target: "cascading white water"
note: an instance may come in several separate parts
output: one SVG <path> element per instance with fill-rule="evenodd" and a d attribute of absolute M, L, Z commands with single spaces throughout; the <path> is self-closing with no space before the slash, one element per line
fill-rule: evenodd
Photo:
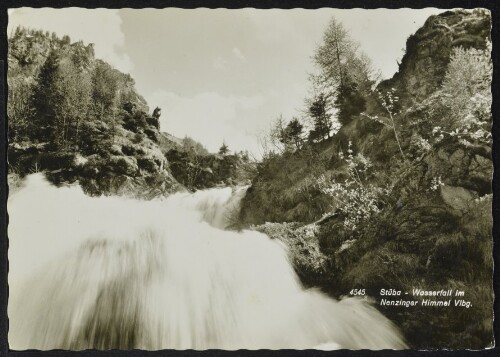
<path fill-rule="evenodd" d="M 24 187 L 9 198 L 8 207 L 10 220 L 9 227 L 9 341 L 11 349 L 130 349 L 274 349 L 339 348 L 398 349 L 406 347 L 396 328 L 385 317 L 363 300 L 352 298 L 336 301 L 315 290 L 304 290 L 288 262 L 286 248 L 281 244 L 256 231 L 233 232 L 223 230 L 225 217 L 244 195 L 244 188 L 233 193 L 229 188 L 209 190 L 192 194 L 175 194 L 163 200 L 143 201 L 114 197 L 93 198 L 84 195 L 79 187 L 54 188 L 38 174 L 28 177 Z"/>

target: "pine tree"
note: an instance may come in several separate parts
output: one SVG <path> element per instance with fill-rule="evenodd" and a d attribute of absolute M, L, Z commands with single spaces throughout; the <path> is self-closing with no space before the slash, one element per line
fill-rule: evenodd
<path fill-rule="evenodd" d="M 229 151 L 229 149 L 225 142 L 223 142 L 219 150 L 219 154 L 222 155 L 226 155 Z"/>
<path fill-rule="evenodd" d="M 303 125 L 302 124 L 298 119 L 299 118 L 293 118 L 288 124 L 286 128 L 286 130 L 287 136 L 289 141 L 294 144 L 297 149 L 299 149 L 302 144 Z"/>
<path fill-rule="evenodd" d="M 324 140 L 325 136 L 329 138 L 331 134 L 331 131 L 333 126 L 331 118 L 331 114 L 328 113 L 327 102 L 327 97 L 322 93 L 309 105 L 309 113 L 313 119 L 314 123 L 314 129 L 310 131 L 309 136 L 310 141 L 320 141 Z"/>
<path fill-rule="evenodd" d="M 337 119 L 342 124 L 348 123 L 354 115 L 359 115 L 365 108 L 365 98 L 370 92 L 376 76 L 371 66 L 371 62 L 366 55 L 358 51 L 359 45 L 352 40 L 348 32 L 341 23 L 332 18 L 323 36 L 323 42 L 316 50 L 313 58 L 319 72 L 311 77 L 316 92 L 323 93 L 325 97 L 332 101 L 337 110 Z"/>

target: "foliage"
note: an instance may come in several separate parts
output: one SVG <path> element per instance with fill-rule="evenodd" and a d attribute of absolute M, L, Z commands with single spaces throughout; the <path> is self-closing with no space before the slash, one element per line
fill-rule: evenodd
<path fill-rule="evenodd" d="M 18 28 L 9 40 L 9 102 L 8 106 L 9 124 L 9 166 L 22 176 L 35 171 L 44 171 L 54 183 L 79 181 L 87 192 L 94 194 L 131 191 L 134 185 L 145 185 L 152 182 L 164 193 L 176 185 L 168 170 L 166 160 L 157 144 L 160 136 L 157 119 L 148 116 L 145 100 L 135 91 L 133 79 L 128 75 L 120 72 L 101 60 L 95 59 L 92 44 L 86 46 L 81 42 L 72 43 L 68 35 L 61 39 L 54 34 Z"/>
<path fill-rule="evenodd" d="M 313 59 L 318 69 L 318 73 L 311 76 L 313 89 L 329 102 L 333 102 L 334 106 L 337 110 L 337 120 L 343 125 L 348 124 L 354 116 L 359 115 L 365 108 L 365 98 L 371 91 L 373 85 L 378 77 L 372 68 L 371 62 L 365 54 L 359 51 L 359 46 L 350 36 L 347 30 L 333 17 L 323 35 L 323 42 L 316 49 Z M 313 136 L 321 137 L 322 130 L 317 133 L 313 133 Z M 320 101 L 318 103 L 320 108 L 326 105 Z M 314 119 L 319 116 L 311 112 Z M 313 102 L 319 100 L 314 98 Z"/>
<path fill-rule="evenodd" d="M 314 127 L 309 133 L 309 140 L 314 142 L 315 141 L 320 141 L 324 140 L 325 136 L 329 138 L 333 127 L 331 116 L 328 109 L 328 99 L 326 95 L 321 92 L 311 103 L 309 106 L 309 113 L 312 118 L 314 123 Z"/>
<path fill-rule="evenodd" d="M 389 116 L 386 120 L 380 118 L 376 115 L 372 116 L 365 114 L 363 115 L 368 118 L 376 121 L 384 125 L 392 130 L 399 149 L 401 155 L 403 159 L 406 159 L 401 143 L 398 132 L 400 131 L 397 127 L 398 124 L 396 120 L 396 116 L 398 115 L 397 106 L 399 99 L 395 92 L 395 88 L 393 88 L 384 95 L 377 91 L 381 104 L 385 111 Z"/>
<path fill-rule="evenodd" d="M 301 147 L 303 139 L 302 137 L 303 133 L 303 126 L 298 118 L 293 118 L 286 126 L 281 133 L 280 137 L 280 141 L 287 147 L 293 146 L 295 149 L 299 149 Z"/>
<path fill-rule="evenodd" d="M 112 137 L 116 135 L 118 104 L 120 94 L 119 89 L 119 79 L 120 73 L 105 62 L 97 60 L 95 66 L 92 76 L 92 114 L 100 120 L 107 123 Z"/>
<path fill-rule="evenodd" d="M 314 56 L 320 73 L 312 76 L 314 95 L 307 102 L 307 115 L 314 120 L 331 114 L 342 121 L 342 127 L 328 141 L 326 131 L 310 131 L 310 140 L 294 151 L 276 150 L 258 165 L 258 173 L 242 202 L 241 218 L 243 222 L 286 242 L 295 268 L 305 285 L 316 285 L 336 297 L 347 294 L 353 287 L 364 287 L 369 296 L 380 297 L 379 289 L 390 287 L 410 292 L 415 286 L 429 290 L 447 288 L 464 290 L 472 304 L 470 309 L 445 309 L 437 313 L 425 307 L 410 309 L 378 307 L 401 328 L 413 348 L 483 348 L 492 344 L 491 173 L 491 68 L 490 47 L 485 46 L 490 28 L 489 14 L 476 11 L 457 10 L 430 18 L 421 30 L 409 39 L 407 51 L 396 75 L 373 90 L 369 80 L 351 79 L 347 74 L 368 72 L 354 69 L 357 50 L 342 27 L 331 23 Z M 315 226 L 312 238 L 305 231 L 303 237 L 296 237 L 301 228 Z M 475 36 L 474 41 L 467 41 L 467 48 L 453 47 L 467 38 Z M 455 197 L 467 202 L 460 207 L 454 201 Z M 286 124 L 282 121 L 276 127 L 283 130 Z"/>
<path fill-rule="evenodd" d="M 182 144 L 181 144 L 183 151 L 190 152 L 193 154 L 198 155 L 206 155 L 209 153 L 205 147 L 200 143 L 191 138 L 192 137 L 185 136 L 182 140 Z"/>
<path fill-rule="evenodd" d="M 287 124 L 285 121 L 281 115 L 273 122 L 269 134 L 269 140 L 272 144 L 273 147 L 277 149 L 279 153 L 290 152 L 299 149 L 303 143 L 303 131 L 304 127 L 298 118 L 293 118 Z"/>
<path fill-rule="evenodd" d="M 338 96 L 335 101 L 335 107 L 337 110 L 337 119 L 341 125 L 345 125 L 349 123 L 352 119 L 354 117 L 358 115 L 366 109 L 366 102 L 365 95 L 361 91 L 358 84 L 350 78 L 346 78 L 343 86 L 339 90 Z"/>
<path fill-rule="evenodd" d="M 390 189 L 385 187 L 378 187 L 370 183 L 372 165 L 371 161 L 360 153 L 353 155 L 350 141 L 347 151 L 347 156 L 342 153 L 339 156 L 344 160 L 346 165 L 347 177 L 343 182 L 339 182 L 324 175 L 319 178 L 318 184 L 321 191 L 331 197 L 333 201 L 332 205 L 333 211 L 326 215 L 331 215 L 340 212 L 344 218 L 344 228 L 348 231 L 355 231 L 358 227 L 360 223 L 381 211 L 380 205 L 384 195 L 390 194 Z"/>
<path fill-rule="evenodd" d="M 219 150 L 219 154 L 222 155 L 226 155 L 229 151 L 229 149 L 225 142 L 223 142 Z"/>
<path fill-rule="evenodd" d="M 172 174 L 175 178 L 187 188 L 191 190 L 203 189 L 220 185 L 236 185 L 247 184 L 254 174 L 254 164 L 237 155 L 223 155 L 197 152 L 191 147 L 185 148 L 181 147 L 176 149 L 170 149 L 166 154 Z"/>
<path fill-rule="evenodd" d="M 9 76 L 8 80 L 9 84 L 9 99 L 7 103 L 7 110 L 9 114 L 9 140 L 18 142 L 26 140 L 29 132 L 33 129 L 29 120 L 27 119 L 33 116 L 33 109 L 30 102 L 32 95 L 34 80 L 31 78 L 26 78 Z"/>
<path fill-rule="evenodd" d="M 441 140 L 445 135 L 457 138 L 464 146 L 473 146 L 479 144 L 487 145 L 491 144 L 491 107 L 492 101 L 491 86 L 492 64 L 489 50 L 467 49 L 460 47 L 454 49 L 440 93 L 441 103 L 450 113 L 440 121 L 439 125 L 434 127 L 433 132 Z"/>
<path fill-rule="evenodd" d="M 350 37 L 347 31 L 340 22 L 332 18 L 328 26 L 323 35 L 323 42 L 316 50 L 314 54 L 314 62 L 318 65 L 320 73 L 314 79 L 317 85 L 322 85 L 329 90 L 328 94 L 331 95 L 335 94 L 344 87 L 346 78 L 350 70 L 350 66 L 354 57 L 355 57 L 358 46 Z"/>

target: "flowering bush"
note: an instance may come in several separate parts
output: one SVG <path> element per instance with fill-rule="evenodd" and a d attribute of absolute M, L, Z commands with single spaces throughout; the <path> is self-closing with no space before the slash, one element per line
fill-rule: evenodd
<path fill-rule="evenodd" d="M 392 130 L 400 152 L 403 159 L 406 159 L 405 154 L 403 150 L 399 136 L 396 120 L 396 116 L 399 114 L 399 110 L 397 108 L 399 105 L 399 98 L 396 94 L 395 88 L 391 88 L 391 90 L 385 93 L 385 96 L 377 90 L 376 92 L 378 95 L 380 102 L 382 106 L 389 116 L 389 118 L 380 118 L 376 115 L 372 116 L 362 112 L 362 115 L 370 119 L 378 122 L 384 125 Z"/>
<path fill-rule="evenodd" d="M 341 159 L 345 160 L 347 169 L 347 178 L 342 182 L 337 182 L 324 175 L 318 180 L 318 185 L 321 191 L 329 196 L 333 199 L 332 207 L 334 211 L 338 211 L 344 215 L 344 228 L 349 231 L 356 230 L 360 222 L 365 220 L 374 214 L 379 213 L 380 209 L 379 205 L 382 197 L 390 192 L 390 188 L 381 188 L 367 182 L 371 172 L 372 165 L 371 161 L 360 153 L 353 155 L 350 141 L 346 155 L 342 152 L 338 155 Z"/>
<path fill-rule="evenodd" d="M 458 46 L 453 52 L 443 84 L 441 92 L 442 97 L 441 104 L 449 110 L 449 120 L 443 122 L 442 126 L 434 126 L 433 133 L 438 142 L 446 136 L 457 138 L 460 143 L 466 146 L 472 146 L 478 144 L 491 145 L 490 127 L 491 123 L 491 106 L 492 102 L 491 85 L 492 65 L 489 50 L 465 49 Z"/>
<path fill-rule="evenodd" d="M 430 189 L 431 191 L 435 191 L 439 189 L 439 187 L 443 186 L 444 184 L 442 181 L 441 177 L 440 176 L 438 177 L 433 177 L 430 184 Z"/>

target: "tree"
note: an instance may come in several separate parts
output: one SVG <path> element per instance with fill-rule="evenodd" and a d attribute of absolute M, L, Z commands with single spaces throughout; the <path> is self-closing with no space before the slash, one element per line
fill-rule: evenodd
<path fill-rule="evenodd" d="M 219 154 L 222 155 L 226 155 L 229 151 L 229 149 L 225 142 L 223 142 L 222 145 L 219 150 Z"/>
<path fill-rule="evenodd" d="M 329 94 L 333 95 L 344 88 L 349 69 L 349 65 L 355 55 L 358 45 L 352 41 L 347 32 L 344 28 L 341 23 L 332 18 L 323 36 L 323 44 L 319 46 L 316 50 L 313 58 L 316 65 L 318 65 L 320 71 L 319 75 L 315 77 L 317 84 L 329 90 Z"/>
<path fill-rule="evenodd" d="M 9 118 L 9 140 L 14 141 L 20 141 L 29 138 L 32 133 L 31 123 L 30 119 L 33 111 L 31 100 L 34 81 L 32 78 L 25 78 L 21 76 L 17 76 L 9 75 L 8 81 L 9 91 L 9 99 L 7 103 L 7 110 Z"/>
<path fill-rule="evenodd" d="M 250 160 L 249 154 L 248 150 L 243 151 L 242 149 L 239 153 L 239 157 L 245 162 L 249 162 Z"/>
<path fill-rule="evenodd" d="M 348 124 L 353 116 L 356 116 L 362 113 L 366 108 L 366 101 L 364 96 L 361 92 L 359 86 L 351 77 L 347 76 L 345 80 L 344 86 L 340 89 L 335 101 L 334 105 L 337 110 L 337 118 L 340 124 L 343 125 Z"/>
<path fill-rule="evenodd" d="M 35 128 L 34 137 L 35 141 L 55 141 L 56 123 L 56 108 L 63 99 L 61 93 L 51 91 L 51 86 L 56 80 L 59 58 L 59 51 L 53 50 L 49 54 L 39 73 L 37 80 L 37 85 L 34 89 L 31 102 L 32 101 L 34 108 L 33 120 L 35 123 Z"/>
<path fill-rule="evenodd" d="M 59 64 L 57 80 L 54 84 L 59 91 L 64 91 L 64 98 L 59 115 L 62 119 L 62 133 L 61 138 L 64 149 L 71 146 L 75 149 L 78 147 L 81 121 L 86 118 L 89 111 L 91 100 L 91 93 L 92 87 L 90 71 L 86 68 L 77 67 L 71 58 L 64 58 Z"/>
<path fill-rule="evenodd" d="M 208 155 L 209 153 L 205 147 L 200 143 L 191 138 L 186 135 L 182 140 L 182 148 L 184 152 L 191 152 L 195 154 L 195 155 L 202 156 Z"/>
<path fill-rule="evenodd" d="M 316 50 L 313 58 L 319 72 L 311 77 L 316 92 L 322 93 L 328 100 L 333 102 L 337 112 L 337 118 L 341 124 L 347 124 L 353 116 L 358 115 L 364 110 L 365 101 L 364 96 L 370 92 L 376 77 L 371 65 L 371 62 L 366 55 L 358 51 L 359 45 L 350 38 L 349 34 L 341 23 L 332 18 L 323 36 L 323 42 Z"/>
<path fill-rule="evenodd" d="M 92 75 L 92 112 L 94 117 L 99 120 L 108 124 L 108 133 L 113 141 L 116 134 L 116 118 L 120 96 L 120 73 L 105 62 L 97 60 Z"/>
<path fill-rule="evenodd" d="M 63 46 L 66 45 L 70 45 L 71 41 L 70 37 L 68 35 L 64 35 L 61 41 L 61 43 Z"/>
<path fill-rule="evenodd" d="M 68 149 L 72 146 L 76 148 L 79 138 L 79 129 L 81 120 L 87 116 L 91 100 L 91 82 L 90 73 L 87 68 L 78 68 L 69 54 L 64 51 L 52 50 L 40 72 L 37 88 L 34 92 L 33 100 L 35 104 L 35 117 L 40 123 L 41 136 L 39 139 L 48 139 L 59 149 Z"/>
<path fill-rule="evenodd" d="M 108 64 L 102 61 L 97 60 L 92 75 L 92 92 L 93 110 L 95 115 L 102 119 L 117 105 L 118 75 L 114 69 Z"/>
<path fill-rule="evenodd" d="M 481 122 L 489 127 L 491 118 L 491 87 L 492 65 L 490 52 L 472 48 L 466 49 L 459 47 L 454 49 L 452 54 L 450 60 L 442 87 L 444 103 L 451 111 L 453 122 L 448 129 L 454 129 L 469 126 L 470 130 L 473 126 L 479 127 Z"/>
<path fill-rule="evenodd" d="M 322 93 L 317 96 L 316 100 L 313 100 L 309 107 L 309 115 L 313 118 L 314 124 L 314 129 L 309 132 L 309 138 L 311 141 L 324 140 L 325 136 L 329 137 L 333 126 L 331 118 L 331 114 L 329 114 L 327 107 L 327 101 L 328 103 L 327 96 Z"/>
<path fill-rule="evenodd" d="M 293 118 L 288 124 L 285 131 L 287 140 L 295 145 L 296 149 L 298 149 L 301 147 L 303 139 L 302 140 L 303 131 L 303 127 L 302 123 L 297 119 L 299 118 Z"/>
<path fill-rule="evenodd" d="M 281 153 L 288 151 L 292 151 L 301 147 L 302 142 L 303 126 L 297 118 L 293 118 L 291 121 L 286 124 L 281 114 L 273 123 L 270 130 L 269 137 L 273 147 L 277 149 Z"/>

